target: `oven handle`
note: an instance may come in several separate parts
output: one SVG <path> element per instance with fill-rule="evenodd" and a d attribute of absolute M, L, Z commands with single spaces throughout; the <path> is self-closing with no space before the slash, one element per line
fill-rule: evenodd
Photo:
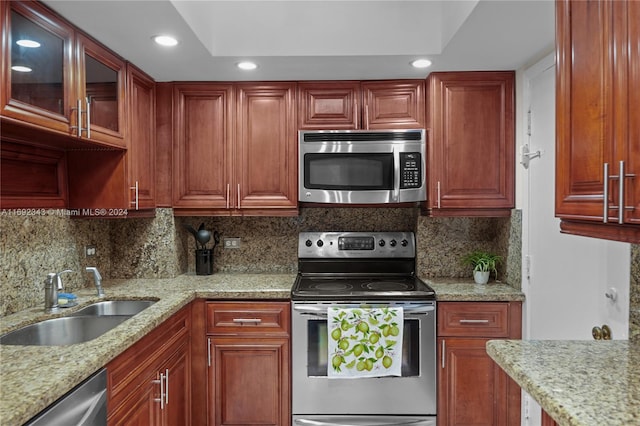
<path fill-rule="evenodd" d="M 358 423 L 357 419 L 352 420 L 348 423 L 342 423 L 328 422 L 305 419 L 294 419 L 294 425 L 307 426 L 352 426 L 365 425 L 369 423 Z M 376 423 L 380 426 L 433 426 L 435 421 L 431 419 L 429 420 L 400 420 L 389 423 Z"/>
<path fill-rule="evenodd" d="M 299 312 L 304 315 L 310 315 L 323 317 L 327 317 L 327 305 L 294 305 L 293 309 Z M 407 307 L 402 306 L 405 315 L 426 315 L 430 312 L 435 311 L 435 307 L 432 303 L 428 305 L 419 305 Z"/>

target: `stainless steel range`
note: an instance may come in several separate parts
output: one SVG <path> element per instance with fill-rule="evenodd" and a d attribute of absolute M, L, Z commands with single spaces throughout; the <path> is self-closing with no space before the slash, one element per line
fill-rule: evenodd
<path fill-rule="evenodd" d="M 298 275 L 292 290 L 292 419 L 293 425 L 337 426 L 390 425 L 436 426 L 436 312 L 435 291 L 416 276 L 416 249 L 414 233 L 408 232 L 306 232 L 300 234 L 298 249 Z M 402 313 L 402 325 L 394 329 L 384 324 L 382 331 L 346 325 L 337 331 L 334 314 L 355 311 L 359 314 L 364 311 L 372 313 L 378 325 L 375 313 L 392 311 Z M 386 352 L 400 360 L 399 374 L 383 375 L 383 370 L 393 362 Z M 348 367 L 355 373 L 347 378 L 341 376 Z M 379 371 L 381 376 L 370 377 Z M 392 346 L 399 341 L 397 349 Z"/>

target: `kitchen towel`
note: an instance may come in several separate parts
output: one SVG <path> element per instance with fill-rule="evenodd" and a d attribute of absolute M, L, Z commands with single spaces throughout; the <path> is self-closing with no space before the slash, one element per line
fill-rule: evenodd
<path fill-rule="evenodd" d="M 353 378 L 395 376 L 401 376 L 403 332 L 404 321 L 402 307 L 368 308 L 350 308 L 328 307 L 328 344 L 329 358 L 327 376 L 331 378 Z"/>

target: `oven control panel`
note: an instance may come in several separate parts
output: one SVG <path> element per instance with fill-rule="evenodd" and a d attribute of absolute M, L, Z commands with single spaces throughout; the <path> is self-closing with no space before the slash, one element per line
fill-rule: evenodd
<path fill-rule="evenodd" d="M 415 244 L 415 235 L 411 232 L 376 232 L 372 233 L 362 232 L 304 232 L 299 234 L 298 258 L 414 258 L 416 253 Z"/>

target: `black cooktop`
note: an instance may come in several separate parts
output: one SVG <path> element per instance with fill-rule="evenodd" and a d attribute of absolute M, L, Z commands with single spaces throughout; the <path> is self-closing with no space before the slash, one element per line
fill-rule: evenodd
<path fill-rule="evenodd" d="M 313 277 L 298 275 L 292 290 L 292 300 L 299 300 L 382 300 L 408 300 L 435 300 L 435 291 L 421 280 L 413 276 L 399 277 Z"/>

